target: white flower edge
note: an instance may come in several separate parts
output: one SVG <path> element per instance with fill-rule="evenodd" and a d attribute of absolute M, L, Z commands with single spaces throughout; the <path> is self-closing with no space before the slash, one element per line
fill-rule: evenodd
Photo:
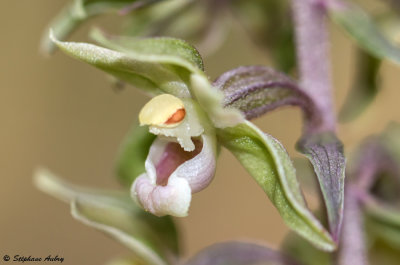
<path fill-rule="evenodd" d="M 157 216 L 171 215 L 178 217 L 187 217 L 192 195 L 190 194 L 200 191 L 209 185 L 212 180 L 215 173 L 216 161 L 216 139 L 215 135 L 208 135 L 204 134 L 201 136 L 203 144 L 201 152 L 191 159 L 181 164 L 169 177 L 167 185 L 163 186 L 156 184 L 157 178 L 155 166 L 161 156 L 168 141 L 162 138 L 157 138 L 152 145 L 145 163 L 146 171 L 136 179 L 131 188 L 131 195 L 135 202 L 146 210 Z"/>

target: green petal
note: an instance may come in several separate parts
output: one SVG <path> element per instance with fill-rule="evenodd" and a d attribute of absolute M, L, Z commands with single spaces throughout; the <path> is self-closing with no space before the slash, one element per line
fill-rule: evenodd
<path fill-rule="evenodd" d="M 189 47 L 186 43 L 177 41 L 166 41 L 162 38 L 146 39 L 138 39 L 138 44 L 133 46 L 129 51 L 122 52 L 97 46 L 92 44 L 85 43 L 65 42 L 57 40 L 51 35 L 52 39 L 57 46 L 68 55 L 92 65 L 114 76 L 119 79 L 131 84 L 140 89 L 144 90 L 152 95 L 164 93 L 172 94 L 178 97 L 190 97 L 190 93 L 185 80 L 187 73 L 186 69 L 181 67 L 180 62 L 189 67 L 193 64 L 183 59 L 185 55 L 179 56 L 176 54 L 187 54 Z M 150 43 L 152 43 L 153 52 L 145 46 Z M 168 48 L 171 53 L 167 53 Z"/>
<path fill-rule="evenodd" d="M 336 249 L 336 245 L 330 235 L 317 219 L 315 218 L 307 207 L 297 180 L 295 170 L 289 157 L 286 151 L 277 140 L 261 131 L 251 123 L 247 121 L 232 128 L 223 129 L 218 131 L 219 138 L 223 145 L 232 152 L 266 193 L 281 215 L 284 221 L 289 227 L 309 241 L 315 246 L 326 251 L 332 251 Z"/>
<path fill-rule="evenodd" d="M 170 218 L 158 218 L 145 212 L 133 203 L 129 195 L 123 192 L 118 192 L 95 190 L 78 187 L 70 184 L 56 177 L 46 170 L 40 170 L 35 175 L 35 184 L 41 190 L 63 201 L 71 203 L 71 211 L 73 216 L 78 220 L 105 233 L 131 249 L 137 256 L 148 264 L 161 265 L 172 264 L 178 253 L 176 230 L 172 221 Z"/>
<path fill-rule="evenodd" d="M 49 37 L 48 33 L 51 28 L 54 32 L 55 36 L 60 40 L 64 40 L 80 26 L 83 22 L 96 15 L 107 13 L 116 13 L 117 11 L 131 3 L 135 2 L 137 0 L 73 0 L 65 6 L 62 10 L 52 21 L 46 30 L 42 39 L 41 48 L 44 52 L 49 53 L 53 52 L 56 47 Z"/>
<path fill-rule="evenodd" d="M 400 63 L 400 50 L 393 42 L 390 38 L 385 35 L 375 22 L 366 12 L 356 5 L 352 3 L 347 3 L 342 2 L 336 3 L 330 5 L 329 13 L 331 18 L 338 24 L 342 26 L 352 38 L 356 41 L 358 45 L 372 55 L 378 58 L 390 60 L 398 64 Z"/>
<path fill-rule="evenodd" d="M 135 125 L 131 131 L 126 137 L 122 145 L 119 153 L 119 157 L 117 161 L 117 174 L 122 183 L 126 186 L 129 187 L 137 177 L 141 174 L 145 172 L 145 163 L 150 147 L 152 143 L 156 137 L 156 135 L 150 133 L 147 126 L 143 126 Z"/>

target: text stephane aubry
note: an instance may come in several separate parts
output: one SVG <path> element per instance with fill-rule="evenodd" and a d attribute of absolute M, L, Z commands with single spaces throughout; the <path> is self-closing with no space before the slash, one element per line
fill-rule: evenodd
<path fill-rule="evenodd" d="M 23 262 L 21 263 L 28 262 L 58 262 L 62 263 L 64 260 L 64 258 L 57 255 L 55 256 L 49 255 L 46 257 L 36 257 L 28 256 L 15 255 L 13 261 L 16 262 Z"/>

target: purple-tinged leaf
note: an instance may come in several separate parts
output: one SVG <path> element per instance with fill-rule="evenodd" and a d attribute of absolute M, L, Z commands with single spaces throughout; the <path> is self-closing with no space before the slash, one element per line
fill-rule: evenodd
<path fill-rule="evenodd" d="M 306 121 L 306 130 L 318 127 L 321 120 L 320 113 L 316 108 L 310 97 L 304 91 L 300 89 L 297 83 L 286 75 L 268 67 L 262 66 L 245 66 L 236 68 L 225 73 L 216 80 L 213 85 L 222 91 L 225 96 L 224 102 L 225 106 L 234 107 L 238 109 L 244 113 L 247 119 L 253 119 L 279 107 L 288 105 L 295 106 L 300 106 L 303 110 Z"/>
<path fill-rule="evenodd" d="M 227 72 L 221 76 L 214 82 L 214 86 L 223 91 L 225 97 L 224 102 L 225 106 L 233 107 L 237 108 L 243 112 L 247 119 L 255 118 L 269 111 L 282 106 L 293 105 L 301 107 L 304 113 L 305 121 L 305 126 L 303 139 L 299 143 L 299 150 L 304 153 L 311 162 L 317 175 L 328 212 L 328 218 L 332 235 L 336 241 L 340 230 L 343 207 L 343 196 L 345 160 L 343 153 L 343 148 L 341 143 L 333 133 L 317 133 L 320 129 L 321 122 L 323 118 L 319 110 L 307 93 L 298 86 L 297 83 L 285 75 L 267 67 L 261 66 L 249 66 L 245 67 L 240 67 Z"/>
<path fill-rule="evenodd" d="M 258 264 L 271 265 L 300 265 L 288 257 L 278 252 L 261 245 L 253 243 L 241 242 L 225 242 L 221 243 L 215 244 L 204 249 L 184 264 L 187 265 L 254 265 Z"/>
<path fill-rule="evenodd" d="M 366 242 L 364 232 L 364 220 L 359 199 L 358 198 L 359 194 L 359 190 L 354 185 L 348 184 L 350 185 L 346 185 L 346 195 L 344 209 L 344 213 L 343 228 L 342 232 L 341 237 L 340 247 L 338 255 L 338 265 L 368 265 L 367 257 Z"/>
<path fill-rule="evenodd" d="M 332 133 L 322 133 L 324 134 L 309 135 L 311 136 L 306 135 L 299 141 L 297 146 L 300 151 L 309 159 L 313 166 L 319 182 L 327 211 L 329 224 L 331 233 L 334 239 L 337 240 L 339 236 L 343 214 L 344 187 L 345 171 L 345 159 L 343 150 L 343 146 L 339 139 Z"/>

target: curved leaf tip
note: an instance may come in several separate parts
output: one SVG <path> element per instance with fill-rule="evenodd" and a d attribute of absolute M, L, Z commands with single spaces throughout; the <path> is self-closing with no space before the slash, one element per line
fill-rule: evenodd
<path fill-rule="evenodd" d="M 298 142 L 297 146 L 298 150 L 304 154 L 309 160 L 313 166 L 315 173 L 316 173 L 327 211 L 330 230 L 333 237 L 336 241 L 339 239 L 342 220 L 343 216 L 344 194 L 344 185 L 346 160 L 344 156 L 343 145 L 339 139 L 331 132 L 312 135 L 306 135 Z"/>

